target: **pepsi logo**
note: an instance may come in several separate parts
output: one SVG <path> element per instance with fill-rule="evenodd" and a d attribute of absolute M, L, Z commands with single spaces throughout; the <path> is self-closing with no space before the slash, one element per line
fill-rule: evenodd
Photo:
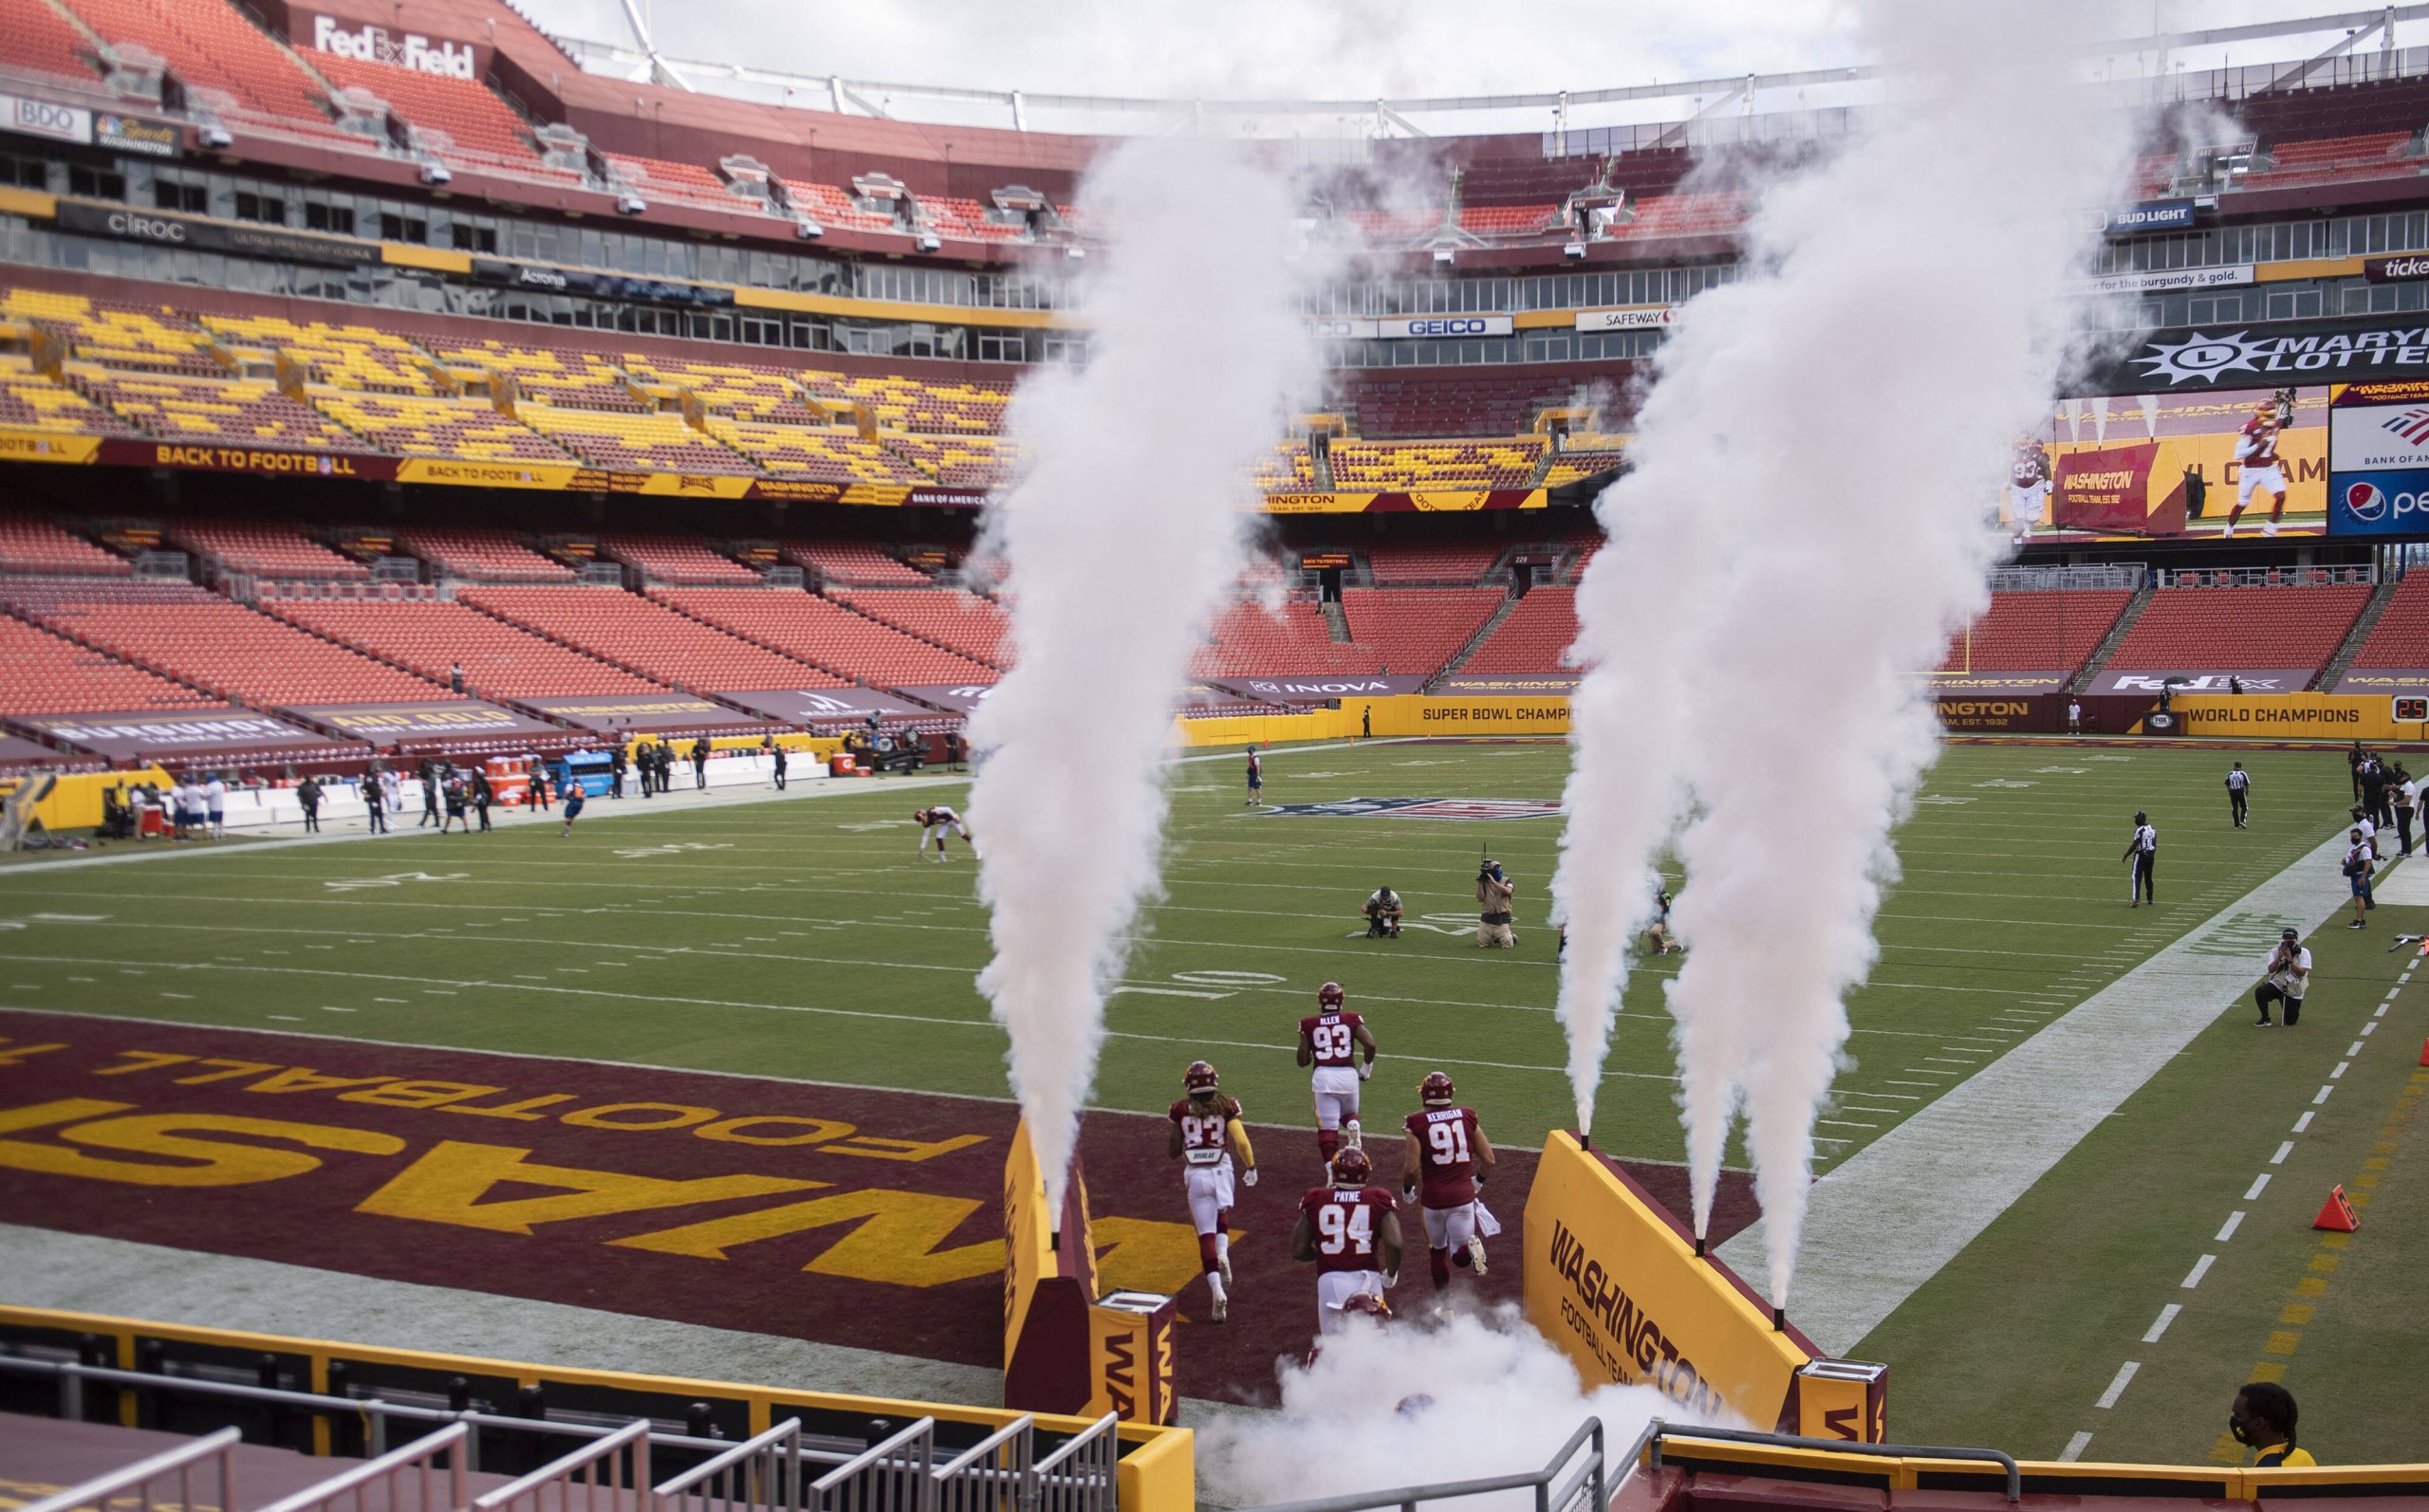
<path fill-rule="evenodd" d="M 2346 487 L 2344 503 L 2346 510 L 2354 518 L 2364 523 L 2374 523 L 2383 517 L 2387 509 L 2388 498 L 2384 490 L 2368 481 L 2355 481 Z"/>

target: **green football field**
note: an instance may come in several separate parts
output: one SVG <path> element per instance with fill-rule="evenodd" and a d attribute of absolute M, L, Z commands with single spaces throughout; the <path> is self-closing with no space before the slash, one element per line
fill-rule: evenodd
<path fill-rule="evenodd" d="M 973 985 L 989 945 L 970 859 L 916 860 L 910 808 L 960 789 L 869 790 L 588 821 L 571 835 L 516 818 L 496 834 L 229 847 L 126 863 L 0 870 L 0 1005 L 1000 1097 L 1004 1045 Z M 2366 1037 L 2361 1027 L 2415 957 L 2385 946 L 2429 913 L 2389 907 L 2365 933 L 2323 929 L 2312 1007 L 2297 1034 L 2254 1032 L 2241 998 L 1959 1254 L 1848 1353 L 1892 1365 L 1893 1436 L 1909 1442 L 1984 1443 L 2048 1458 L 2087 1432 L 2086 1459 L 2201 1461 L 2213 1452 L 2234 1386 L 2272 1365 L 2305 1398 L 2305 1442 L 2327 1460 L 2429 1459 L 2429 1418 L 2404 1408 L 2429 1332 L 2393 1240 L 2424 1220 L 2415 1059 L 2422 1014 L 2401 995 Z M 1380 1087 L 1448 1068 L 1501 1144 L 1528 1144 L 1570 1122 L 1546 889 L 1560 829 L 1557 818 L 1449 819 L 1249 811 L 1229 754 L 1178 766 L 1165 897 L 1149 911 L 1111 1008 L 1097 1101 L 1140 1112 L 1166 1106 L 1189 1060 L 1209 1057 L 1257 1122 L 1303 1123 L 1307 1075 L 1292 1062 L 1295 1023 L 1323 980 L 1341 980 L 1381 1041 Z M 1826 1172 L 2081 1003 L 2312 853 L 2342 821 L 2347 777 L 2332 751 L 2253 751 L 2253 827 L 2229 827 L 2219 751 L 2048 745 L 1951 747 L 1898 839 L 1904 872 L 1880 918 L 1881 962 L 1852 1003 L 1848 1061 L 1817 1131 Z M 1266 797 L 1279 806 L 1373 799 L 1557 800 L 1567 763 L 1562 744 L 1372 744 L 1275 751 Z M 1681 1152 L 1662 986 L 1674 957 L 1645 961 L 1628 987 L 1594 1135 L 1612 1153 L 1675 1161 Z M 1519 950 L 1475 950 L 1471 878 L 1487 850 L 1520 881 Z M 2129 912 L 2119 857 L 2138 807 L 2162 828 L 2160 904 Z M 2333 1183 L 2375 1197 L 2349 1245 L 2323 1245 L 2308 1219 Z M 1364 940 L 1356 905 L 1384 882 L 1407 897 L 1411 926 L 1399 942 Z M 2230 932 L 2194 990 L 2248 989 L 2262 950 Z M 2306 1111 L 2298 1150 L 2271 1158 Z"/>

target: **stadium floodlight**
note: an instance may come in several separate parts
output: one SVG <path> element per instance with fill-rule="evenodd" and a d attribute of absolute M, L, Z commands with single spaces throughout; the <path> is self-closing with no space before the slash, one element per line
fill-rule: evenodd
<path fill-rule="evenodd" d="M 817 240 L 825 235 L 825 229 L 822 224 L 807 216 L 802 216 L 796 219 L 794 227 L 796 237 L 803 240 Z"/>
<path fill-rule="evenodd" d="M 1065 248 L 1065 255 L 1067 260 L 1077 261 L 1085 259 L 1086 253 L 1085 249 L 1078 245 L 1069 245 Z"/>
<path fill-rule="evenodd" d="M 444 186 L 452 182 L 452 171 L 442 163 L 432 161 L 421 164 L 419 179 L 424 185 L 435 187 Z"/>
<path fill-rule="evenodd" d="M 648 205 L 645 199 L 638 194 L 626 190 L 618 195 L 616 208 L 619 213 L 629 215 L 638 215 L 646 212 Z"/>
<path fill-rule="evenodd" d="M 1432 254 L 1432 260 L 1435 265 L 1444 267 L 1451 266 L 1455 259 L 1454 249 L 1448 248 L 1436 248 Z"/>
<path fill-rule="evenodd" d="M 1572 241 L 1563 247 L 1562 253 L 1565 258 L 1571 260 L 1583 260 L 1586 255 L 1586 247 L 1582 241 Z"/>
<path fill-rule="evenodd" d="M 198 143 L 205 149 L 218 150 L 232 146 L 233 136 L 223 126 L 210 123 L 199 128 L 197 135 Z"/>
<path fill-rule="evenodd" d="M 917 237 L 915 245 L 918 250 L 923 252 L 935 252 L 940 249 L 941 243 L 939 238 L 933 230 L 922 230 Z"/>

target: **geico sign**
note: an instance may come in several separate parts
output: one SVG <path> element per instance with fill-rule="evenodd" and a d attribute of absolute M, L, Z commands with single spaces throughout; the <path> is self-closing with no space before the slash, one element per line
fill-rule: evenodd
<path fill-rule="evenodd" d="M 1378 335 L 1386 339 L 1429 339 L 1506 336 L 1512 333 L 1512 318 L 1507 315 L 1463 315 L 1456 316 L 1410 317 L 1382 320 L 1378 324 Z"/>
<path fill-rule="evenodd" d="M 316 49 L 342 57 L 404 66 L 427 73 L 469 81 L 476 79 L 475 55 L 470 45 L 433 40 L 417 33 L 406 33 L 400 46 L 384 28 L 366 24 L 360 30 L 348 31 L 329 16 L 315 17 L 314 43 Z"/>
<path fill-rule="evenodd" d="M 125 212 L 114 212 L 107 216 L 107 230 L 114 235 L 160 243 L 182 244 L 188 240 L 188 226 L 180 221 Z"/>

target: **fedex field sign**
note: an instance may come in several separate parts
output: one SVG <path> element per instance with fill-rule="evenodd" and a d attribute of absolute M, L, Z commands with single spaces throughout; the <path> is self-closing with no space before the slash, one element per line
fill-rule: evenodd
<path fill-rule="evenodd" d="M 343 58 L 399 65 L 434 75 L 470 81 L 477 78 L 474 49 L 469 45 L 406 32 L 400 40 L 384 28 L 367 23 L 353 30 L 334 18 L 325 15 L 314 17 L 313 45 L 317 50 Z"/>

